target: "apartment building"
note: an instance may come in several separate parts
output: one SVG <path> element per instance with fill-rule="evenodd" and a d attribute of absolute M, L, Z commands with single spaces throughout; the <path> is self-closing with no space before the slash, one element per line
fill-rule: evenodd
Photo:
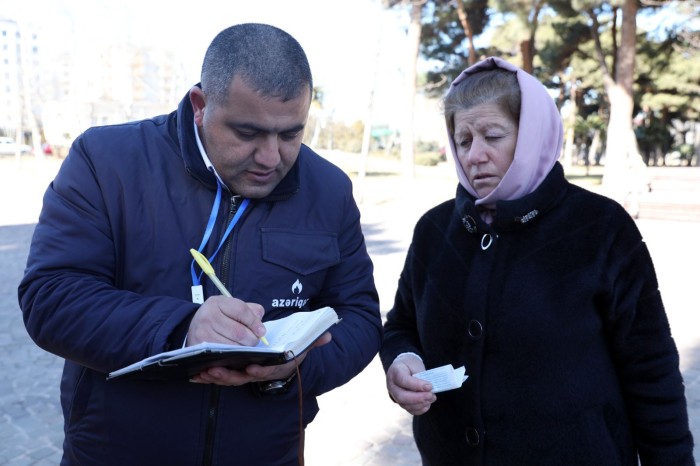
<path fill-rule="evenodd" d="M 140 119 L 172 111 L 190 83 L 185 83 L 185 73 L 177 56 L 171 51 L 133 44 L 121 39 L 108 43 L 97 42 L 70 30 L 31 29 L 12 19 L 0 18 L 0 132 L 10 136 L 23 133 L 25 141 L 32 144 L 32 132 L 36 133 L 41 143 L 46 142 L 64 153 L 74 138 L 90 126 L 118 123 Z M 55 39 L 54 34 L 61 34 L 62 42 L 71 45 L 61 50 L 52 47 L 50 53 L 43 46 Z"/>

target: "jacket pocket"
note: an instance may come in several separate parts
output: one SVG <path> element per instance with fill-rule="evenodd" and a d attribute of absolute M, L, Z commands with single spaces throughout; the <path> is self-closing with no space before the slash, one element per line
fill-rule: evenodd
<path fill-rule="evenodd" d="M 262 236 L 262 256 L 265 261 L 284 267 L 300 275 L 308 275 L 330 267 L 339 263 L 340 257 L 337 235 L 331 232 L 309 231 L 299 231 L 275 228 L 264 228 L 261 230 Z"/>

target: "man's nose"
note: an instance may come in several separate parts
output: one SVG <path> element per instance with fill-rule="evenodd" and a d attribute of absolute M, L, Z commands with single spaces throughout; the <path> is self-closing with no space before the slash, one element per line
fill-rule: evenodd
<path fill-rule="evenodd" d="M 255 160 L 259 165 L 271 168 L 275 167 L 278 165 L 280 158 L 278 136 L 275 134 L 270 134 L 261 139 L 256 151 Z"/>

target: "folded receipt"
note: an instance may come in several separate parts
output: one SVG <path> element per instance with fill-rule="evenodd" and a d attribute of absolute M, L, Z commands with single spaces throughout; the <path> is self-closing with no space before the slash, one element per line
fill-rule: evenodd
<path fill-rule="evenodd" d="M 432 393 L 437 393 L 458 388 L 469 378 L 465 374 L 466 370 L 464 366 L 455 369 L 452 365 L 449 364 L 421 372 L 413 375 L 416 377 L 429 382 L 432 384 Z"/>

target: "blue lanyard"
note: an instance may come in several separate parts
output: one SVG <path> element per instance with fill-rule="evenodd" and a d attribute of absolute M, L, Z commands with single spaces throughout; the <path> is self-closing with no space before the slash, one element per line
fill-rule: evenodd
<path fill-rule="evenodd" d="M 217 191 L 216 196 L 209 218 L 205 232 L 198 250 L 201 253 L 211 236 L 216 220 L 221 202 L 222 192 L 221 184 L 217 179 Z M 210 263 L 213 263 L 214 259 L 229 235 L 249 204 L 249 199 L 245 198 L 243 201 L 227 228 L 217 248 L 211 257 L 208 259 Z M 199 286 L 203 271 L 197 274 L 195 270 L 195 259 L 191 264 L 191 273 L 193 286 Z"/>

